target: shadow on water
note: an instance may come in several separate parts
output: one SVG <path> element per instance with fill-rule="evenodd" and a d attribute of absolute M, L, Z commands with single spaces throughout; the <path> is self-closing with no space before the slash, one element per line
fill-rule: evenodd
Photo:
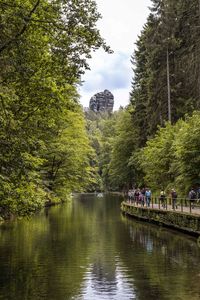
<path fill-rule="evenodd" d="M 195 300 L 200 298 L 200 272 L 199 268 L 200 258 L 200 251 L 194 239 L 182 234 L 160 227 L 128 218 L 121 214 L 120 210 L 121 196 L 108 194 L 101 199 L 91 194 L 75 195 L 73 201 L 61 206 L 52 207 L 42 212 L 29 220 L 21 220 L 0 227 L 0 299 L 8 300 L 12 299 L 21 300 L 29 299 L 33 300 L 42 299 L 57 300 L 76 299 L 93 300 L 110 299 L 123 300 L 136 299 L 140 300 L 153 299 L 163 300 L 168 299 Z"/>

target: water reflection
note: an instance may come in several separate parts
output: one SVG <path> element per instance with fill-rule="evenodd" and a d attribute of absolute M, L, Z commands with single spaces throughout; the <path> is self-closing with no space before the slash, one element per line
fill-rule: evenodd
<path fill-rule="evenodd" d="M 200 255 L 200 250 L 197 246 L 195 240 L 179 233 L 145 223 L 138 222 L 123 216 L 120 212 L 120 203 L 122 199 L 118 196 L 107 195 L 103 198 L 98 198 L 91 195 L 82 195 L 66 205 L 53 207 L 28 220 L 24 220 L 0 226 L 0 299 L 32 300 L 43 299 L 57 300 L 76 299 L 84 300 L 105 299 L 123 300 L 135 299 L 139 300 L 148 299 L 179 299 L 183 300 L 200 299 L 200 273 L 199 269 Z"/>
<path fill-rule="evenodd" d="M 84 279 L 84 285 L 83 285 L 80 297 L 77 299 L 97 299 L 101 300 L 106 299 L 123 299 L 121 300 L 130 299 L 135 299 L 134 289 L 133 288 L 131 280 L 130 279 L 130 283 L 127 279 L 124 268 L 117 264 L 117 262 L 116 261 L 116 266 L 115 275 L 113 279 L 100 276 L 100 278 L 94 271 L 92 267 L 88 269 L 87 275 Z"/>
<path fill-rule="evenodd" d="M 200 251 L 196 244 L 195 240 L 179 233 L 160 227 L 134 221 L 124 217 L 123 220 L 129 230 L 129 234 L 131 239 L 131 250 L 128 246 L 121 256 L 126 263 L 127 267 L 131 270 L 134 278 L 138 293 L 137 294 L 137 299 L 200 299 L 200 291 L 199 287 L 200 281 L 200 273 L 199 269 L 200 255 Z M 132 268 L 130 265 L 130 259 L 132 262 Z"/>

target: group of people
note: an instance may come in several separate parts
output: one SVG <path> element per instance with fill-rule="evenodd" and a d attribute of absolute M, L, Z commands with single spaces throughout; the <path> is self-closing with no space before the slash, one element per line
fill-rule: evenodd
<path fill-rule="evenodd" d="M 145 188 L 139 189 L 141 188 L 138 188 L 134 189 L 130 189 L 128 192 L 128 199 L 130 203 L 136 204 L 140 204 L 141 206 L 145 206 L 145 204 L 148 208 L 150 206 L 152 194 L 150 189 L 149 188 Z M 192 201 L 191 202 L 192 208 L 194 208 L 194 204 L 197 199 L 200 199 L 200 188 L 197 189 L 191 188 L 188 195 L 188 200 Z M 172 209 L 176 209 L 178 208 L 177 204 L 177 200 L 178 196 L 176 190 L 173 188 L 170 193 L 171 202 L 172 206 Z M 160 194 L 159 199 L 163 208 L 165 208 L 167 204 L 166 199 L 166 194 L 164 190 L 161 190 Z"/>
<path fill-rule="evenodd" d="M 143 206 L 146 205 L 148 207 L 150 206 L 151 198 L 151 194 L 152 196 L 151 190 L 147 188 L 141 188 L 143 189 L 136 188 L 138 189 L 132 189 L 128 191 L 128 198 L 129 202 L 137 204 L 137 205 L 140 204 Z"/>
<path fill-rule="evenodd" d="M 175 189 L 172 189 L 171 192 L 170 196 L 172 201 L 172 209 L 178 208 L 177 205 L 177 193 Z M 163 189 L 160 193 L 160 197 L 159 198 L 161 202 L 162 207 L 165 208 L 167 204 L 166 203 L 166 195 L 164 190 Z"/>

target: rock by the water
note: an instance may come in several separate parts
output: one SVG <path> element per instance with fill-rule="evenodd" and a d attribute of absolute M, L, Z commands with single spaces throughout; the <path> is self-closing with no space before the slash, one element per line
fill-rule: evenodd
<path fill-rule="evenodd" d="M 112 93 L 108 90 L 104 90 L 104 92 L 100 92 L 94 95 L 90 100 L 89 107 L 92 111 L 96 112 L 103 111 L 111 112 L 113 111 L 114 101 L 114 97 Z"/>

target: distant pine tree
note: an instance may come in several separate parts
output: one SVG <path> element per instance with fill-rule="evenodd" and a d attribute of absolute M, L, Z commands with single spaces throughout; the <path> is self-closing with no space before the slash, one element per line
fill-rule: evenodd
<path fill-rule="evenodd" d="M 198 1 L 194 0 L 189 1 L 187 0 L 152 0 L 152 5 L 151 12 L 140 36 L 137 42 L 137 48 L 132 57 L 132 61 L 134 72 L 134 76 L 130 95 L 131 103 L 134 108 L 133 117 L 133 122 L 138 132 L 138 147 L 143 146 L 148 138 L 154 136 L 158 125 L 163 126 L 168 119 L 168 98 L 167 75 L 167 54 L 168 52 L 171 107 L 171 118 L 173 123 L 186 114 L 190 114 L 195 110 L 200 109 L 200 39 L 199 35 L 200 29 L 200 13 Z"/>

